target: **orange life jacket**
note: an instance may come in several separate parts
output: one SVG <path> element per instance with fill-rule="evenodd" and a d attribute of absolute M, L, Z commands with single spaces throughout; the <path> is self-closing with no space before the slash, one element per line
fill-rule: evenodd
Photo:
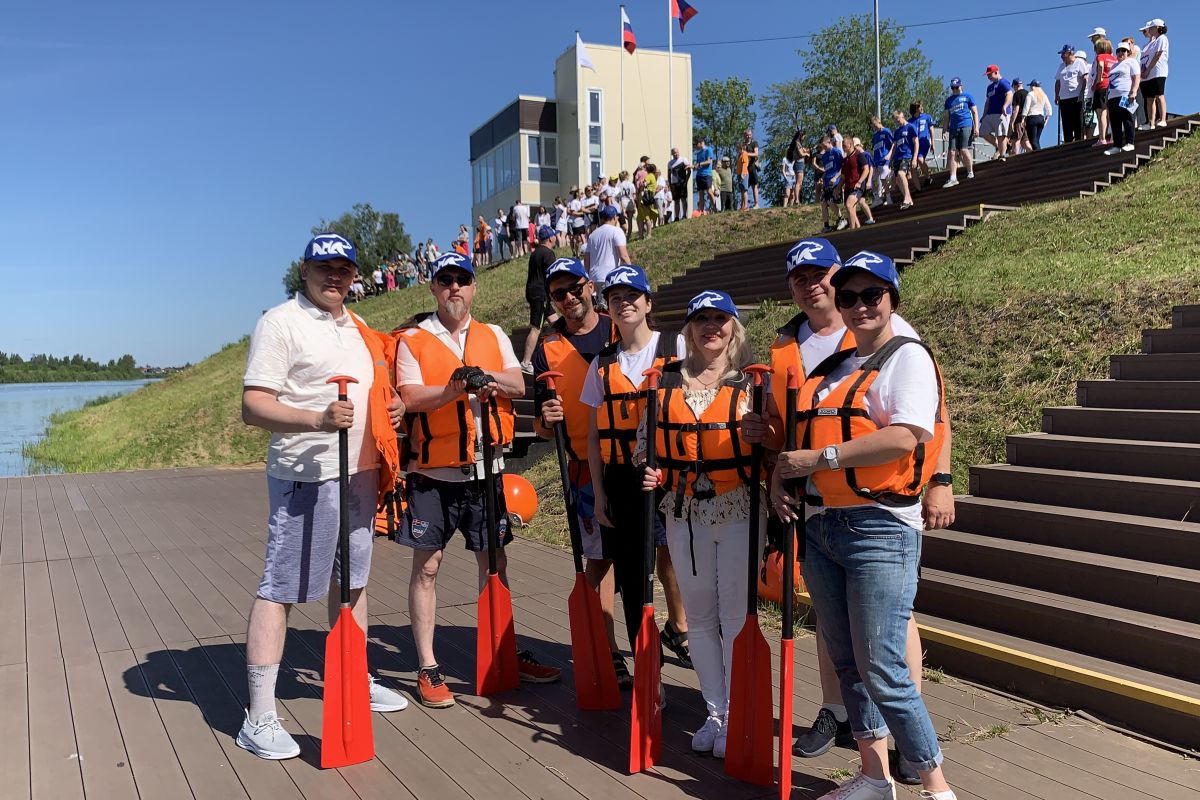
<path fill-rule="evenodd" d="M 556 392 L 563 405 L 566 433 L 566 448 L 569 458 L 574 461 L 584 461 L 587 457 L 587 443 L 592 409 L 580 401 L 583 385 L 591 364 L 584 358 L 570 341 L 563 319 L 560 317 L 543 336 L 541 343 L 550 370 L 561 372 L 563 377 L 556 379 Z M 599 325 L 608 325 L 610 333 L 610 342 L 617 332 L 608 315 L 601 315 Z"/>
<path fill-rule="evenodd" d="M 682 362 L 677 361 L 665 366 L 659 386 L 659 414 L 656 444 L 659 466 L 664 472 L 664 486 L 676 492 L 676 516 L 681 515 L 684 494 L 700 499 L 719 496 L 759 478 L 750 474 L 750 444 L 743 441 L 738 432 L 741 417 L 740 406 L 752 383 L 750 377 L 743 373 L 721 383 L 714 399 L 698 418 L 685 401 Z M 695 490 L 695 481 L 703 473 L 712 483 L 712 489 Z"/>
<path fill-rule="evenodd" d="M 471 412 L 468 397 L 464 394 L 452 402 L 432 411 L 407 414 L 408 450 L 421 468 L 461 466 L 474 463 L 476 434 L 474 416 Z M 472 319 L 464 343 L 464 354 L 462 360 L 434 334 L 418 326 L 401 329 L 399 335 L 419 365 L 425 386 L 449 385 L 453 371 L 464 365 L 473 365 L 492 373 L 503 371 L 503 361 L 498 338 L 489 326 Z M 512 441 L 514 429 L 514 416 L 512 400 L 496 395 L 496 410 L 491 419 L 492 444 L 503 447 Z"/>
<path fill-rule="evenodd" d="M 400 469 L 400 456 L 396 431 L 391 422 L 387 406 L 395 392 L 392 378 L 395 352 L 394 343 L 390 335 L 370 328 L 360 317 L 347 309 L 370 353 L 373 366 L 373 378 L 368 394 L 368 424 L 380 456 L 380 470 L 378 488 L 377 508 L 384 500 L 385 496 L 393 487 Z"/>
<path fill-rule="evenodd" d="M 923 489 L 934 471 L 945 439 L 946 421 L 944 390 L 940 369 L 929 348 L 920 340 L 896 335 L 817 403 L 815 397 L 821 382 L 856 351 L 850 350 L 839 351 L 815 368 L 798 392 L 798 437 L 804 449 L 821 449 L 864 437 L 881 429 L 867 414 L 865 396 L 885 363 L 903 345 L 913 343 L 923 347 L 933 360 L 938 384 L 939 405 L 932 440 L 916 445 L 913 451 L 891 462 L 869 467 L 845 467 L 837 471 L 821 469 L 810 476 L 817 494 L 805 494 L 805 501 L 810 504 L 831 507 L 862 505 L 872 501 L 889 507 L 903 507 L 918 504 Z"/>
<path fill-rule="evenodd" d="M 639 426 L 646 404 L 646 378 L 639 376 L 640 380 L 636 385 L 619 368 L 620 343 L 614 343 L 601 350 L 597 357 L 597 367 L 603 390 L 602 403 L 596 410 L 597 431 L 602 459 L 605 464 L 631 464 Z M 676 358 L 676 336 L 666 333 L 659 333 L 653 367 L 660 370 Z"/>
<path fill-rule="evenodd" d="M 770 350 L 771 381 L 769 390 L 782 417 L 786 402 L 787 371 L 789 367 L 795 367 L 798 380 L 803 382 L 806 372 L 799 344 L 799 327 L 808 320 L 806 313 L 801 312 L 777 330 L 778 335 L 772 344 Z M 856 343 L 853 333 L 846 327 L 836 350 L 855 349 Z"/>

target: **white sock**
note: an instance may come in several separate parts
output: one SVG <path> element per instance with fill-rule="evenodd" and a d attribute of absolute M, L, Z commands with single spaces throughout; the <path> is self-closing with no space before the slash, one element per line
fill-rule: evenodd
<path fill-rule="evenodd" d="M 888 778 L 878 779 L 871 778 L 864 773 L 862 775 L 863 780 L 872 786 L 882 789 L 889 787 L 892 783 Z"/>
<path fill-rule="evenodd" d="M 252 721 L 258 721 L 264 713 L 276 711 L 275 700 L 275 690 L 279 664 L 269 665 L 247 665 L 248 686 L 250 698 L 249 711 L 249 716 Z"/>
<path fill-rule="evenodd" d="M 822 707 L 829 710 L 834 716 L 839 723 L 844 723 L 848 721 L 848 714 L 844 705 L 840 705 L 827 703 L 823 703 Z"/>

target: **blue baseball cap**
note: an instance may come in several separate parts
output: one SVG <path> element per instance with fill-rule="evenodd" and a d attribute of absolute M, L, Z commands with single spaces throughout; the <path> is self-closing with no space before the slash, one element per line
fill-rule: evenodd
<path fill-rule="evenodd" d="M 688 322 L 699 312 L 706 309 L 714 309 L 725 313 L 735 318 L 739 318 L 739 313 L 730 295 L 722 291 L 714 290 L 707 290 L 698 294 L 689 301 L 684 322 Z"/>
<path fill-rule="evenodd" d="M 956 77 L 951 79 L 950 84 L 949 84 L 951 88 L 962 88 L 963 84 L 960 78 Z"/>
<path fill-rule="evenodd" d="M 565 257 L 557 259 L 546 269 L 545 278 L 547 284 L 555 278 L 565 275 L 570 275 L 575 277 L 587 279 L 589 276 L 581 260 L 574 258 L 569 258 Z"/>
<path fill-rule="evenodd" d="M 884 281 L 898 291 L 900 284 L 899 274 L 894 262 L 890 257 L 873 251 L 863 250 L 846 260 L 840 269 L 835 272 L 830 281 L 834 288 L 841 288 L 855 273 L 864 272 L 874 276 Z"/>
<path fill-rule="evenodd" d="M 651 286 L 643 269 L 635 265 L 621 265 L 609 272 L 605 279 L 605 284 L 603 292 L 607 297 L 608 290 L 616 286 L 625 286 L 641 292 L 648 296 L 652 294 Z"/>
<path fill-rule="evenodd" d="M 812 266 L 828 268 L 841 264 L 841 257 L 835 247 L 825 238 L 814 237 L 797 242 L 788 252 L 786 260 L 786 271 L 789 275 L 794 269 L 804 266 Z"/>
<path fill-rule="evenodd" d="M 356 247 L 347 239 L 339 234 L 331 232 L 324 232 L 318 234 L 311 239 L 304 251 L 303 261 L 327 261 L 340 258 L 348 260 L 357 267 Z"/>
<path fill-rule="evenodd" d="M 549 226 L 543 225 L 537 230 L 537 237 L 539 241 L 543 241 L 557 235 L 557 231 L 553 228 Z"/>
<path fill-rule="evenodd" d="M 1058 52 L 1059 55 L 1066 53 L 1075 53 L 1075 48 L 1070 44 L 1064 44 L 1062 48 Z"/>
<path fill-rule="evenodd" d="M 475 272 L 470 259 L 456 252 L 449 252 L 440 256 L 434 261 L 431 276 L 435 276 L 441 271 L 448 268 L 457 268 L 474 276 Z"/>
<path fill-rule="evenodd" d="M 604 204 L 599 211 L 599 217 L 603 220 L 607 220 L 615 218 L 619 215 L 619 211 L 615 205 Z"/>

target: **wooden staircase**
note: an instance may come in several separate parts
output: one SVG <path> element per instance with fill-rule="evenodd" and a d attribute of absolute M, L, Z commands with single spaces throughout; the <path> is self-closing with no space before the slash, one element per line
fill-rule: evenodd
<path fill-rule="evenodd" d="M 931 664 L 1053 705 L 1075 708 L 1177 745 L 1200 749 L 1200 305 L 1175 308 L 1172 329 L 1145 331 L 1142 354 L 1111 356 L 1110 379 L 1079 381 L 1076 406 L 1044 409 L 1042 432 L 1008 437 L 1007 464 L 971 467 L 970 495 L 958 498 L 954 528 L 924 534 L 921 583 L 916 604 Z"/>

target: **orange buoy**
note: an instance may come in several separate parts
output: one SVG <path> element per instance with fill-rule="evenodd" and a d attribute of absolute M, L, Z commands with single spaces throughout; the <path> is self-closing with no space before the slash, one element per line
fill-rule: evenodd
<path fill-rule="evenodd" d="M 538 509 L 538 497 L 532 484 L 521 475 L 505 473 L 502 477 L 507 512 L 513 524 L 523 527 L 529 525 Z"/>

